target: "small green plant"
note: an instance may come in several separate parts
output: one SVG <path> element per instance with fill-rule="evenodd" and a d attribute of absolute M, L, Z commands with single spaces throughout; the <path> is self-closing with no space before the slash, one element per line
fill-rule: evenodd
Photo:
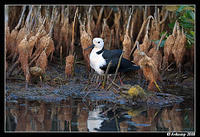
<path fill-rule="evenodd" d="M 175 12 L 176 18 L 178 21 L 182 29 L 183 26 L 184 32 L 185 34 L 187 39 L 187 43 L 186 46 L 188 47 L 192 47 L 190 46 L 194 45 L 194 41 L 195 33 L 194 29 L 195 23 L 195 10 L 194 6 L 183 5 L 179 6 L 174 6 L 177 8 L 173 8 L 176 10 L 172 10 L 170 9 L 171 12 Z M 169 26 L 172 31 L 173 29 L 173 28 L 175 21 L 174 21 L 171 23 L 167 25 Z M 165 8 L 168 9 L 169 5 L 168 7 Z"/>

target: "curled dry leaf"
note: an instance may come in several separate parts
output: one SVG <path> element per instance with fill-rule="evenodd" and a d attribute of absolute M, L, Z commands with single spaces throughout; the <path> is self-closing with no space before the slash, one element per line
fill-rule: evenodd
<path fill-rule="evenodd" d="M 165 36 L 166 36 L 167 32 L 166 33 L 162 35 L 158 44 L 158 45 L 155 46 L 157 47 L 152 48 L 151 52 L 152 50 L 153 52 L 153 54 L 151 58 L 152 58 L 158 70 L 162 69 L 161 68 L 162 59 L 162 55 L 159 49 L 161 43 Z"/>
<path fill-rule="evenodd" d="M 66 64 L 65 69 L 65 73 L 67 76 L 68 77 L 73 76 L 74 70 L 74 56 L 72 55 L 70 55 L 66 57 Z"/>
<path fill-rule="evenodd" d="M 141 51 L 145 52 L 147 55 L 148 50 L 151 45 L 151 40 L 149 40 L 148 35 L 149 34 L 145 34 L 145 36 L 143 42 L 140 46 Z"/>
<path fill-rule="evenodd" d="M 149 57 L 143 52 L 139 53 L 141 54 L 142 58 L 139 62 L 140 63 L 138 63 L 141 68 L 142 68 L 143 72 L 144 75 L 147 81 L 149 81 L 148 90 L 155 91 L 159 90 L 158 89 L 155 84 L 155 83 L 157 80 L 162 81 L 161 78 L 160 74 L 153 60 Z"/>
<path fill-rule="evenodd" d="M 171 54 L 172 56 L 172 51 L 176 38 L 177 31 L 176 33 L 176 31 L 177 21 L 174 26 L 173 32 L 171 36 L 170 34 L 166 40 L 165 44 L 164 45 L 164 54 L 162 67 L 165 68 L 168 66 L 169 58 Z"/>
<path fill-rule="evenodd" d="M 38 38 L 40 34 L 41 33 L 38 33 L 34 36 L 32 36 L 30 37 L 28 43 L 29 41 L 28 53 L 29 51 L 29 58 L 31 58 L 33 49 L 36 44 L 37 44 Z"/>
<path fill-rule="evenodd" d="M 45 72 L 47 67 L 48 61 L 47 56 L 45 52 L 45 50 L 43 51 L 42 52 L 36 62 L 36 66 L 41 68 L 44 74 Z"/>
<path fill-rule="evenodd" d="M 29 44 L 27 40 L 27 36 L 25 36 L 25 37 L 19 44 L 17 48 L 18 48 L 19 54 L 19 59 L 22 69 L 24 72 L 24 73 L 26 80 L 26 84 L 28 84 L 30 80 L 30 76 L 28 62 L 28 55 L 29 57 L 28 50 L 28 44 Z"/>
<path fill-rule="evenodd" d="M 45 51 L 47 56 L 47 59 L 49 55 L 54 53 L 55 49 L 54 44 L 54 42 L 51 37 L 48 37 L 47 41 L 48 40 L 47 44 L 48 42 L 48 44 Z"/>
<path fill-rule="evenodd" d="M 90 66 L 89 55 L 91 51 L 91 49 L 87 50 L 83 50 L 89 47 L 91 44 L 92 46 L 92 39 L 88 33 L 86 32 L 85 27 L 85 22 L 84 25 L 80 19 L 80 15 L 79 17 L 78 20 L 79 18 L 80 28 L 80 41 L 83 52 L 84 59 L 86 62 L 87 69 L 88 71 L 90 70 Z"/>
<path fill-rule="evenodd" d="M 10 45 L 11 49 L 10 47 L 11 51 L 11 55 L 13 56 L 17 47 L 16 43 L 16 39 L 18 34 L 18 31 L 15 29 L 14 28 L 11 32 L 10 37 Z"/>
<path fill-rule="evenodd" d="M 32 57 L 32 58 L 36 56 L 39 56 L 43 50 L 47 47 L 48 47 L 49 43 L 49 41 L 50 37 L 49 37 L 46 35 L 42 37 L 39 41 L 35 51 Z"/>
<path fill-rule="evenodd" d="M 90 70 L 90 66 L 89 55 L 91 50 L 87 50 L 85 51 L 84 49 L 90 46 L 91 44 L 92 46 L 92 40 L 88 33 L 84 31 L 81 33 L 81 36 L 80 41 L 83 51 L 84 58 L 87 64 L 87 69 Z"/>
<path fill-rule="evenodd" d="M 176 62 L 176 66 L 178 67 L 180 73 L 181 71 L 181 65 L 183 60 L 184 54 L 185 56 L 186 46 L 186 37 L 182 28 L 182 32 L 180 31 L 179 26 L 178 24 L 177 29 L 177 37 L 174 44 L 172 51 L 173 54 Z"/>
<path fill-rule="evenodd" d="M 160 51 L 159 50 L 155 50 L 155 52 L 153 54 L 152 59 L 154 62 L 158 70 L 158 72 L 161 68 L 162 59 L 162 55 Z"/>
<path fill-rule="evenodd" d="M 129 57 L 131 50 L 131 40 L 128 34 L 127 33 L 124 37 L 123 44 L 123 50 L 124 52 L 123 57 L 127 59 L 128 60 L 130 60 L 130 57 Z"/>
<path fill-rule="evenodd" d="M 36 76 L 41 76 L 43 74 L 43 70 L 39 67 L 37 66 L 33 66 L 35 67 L 30 67 L 30 71 L 31 75 Z"/>

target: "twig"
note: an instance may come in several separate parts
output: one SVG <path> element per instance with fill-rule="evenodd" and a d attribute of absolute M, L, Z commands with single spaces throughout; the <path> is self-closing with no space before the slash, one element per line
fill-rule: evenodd
<path fill-rule="evenodd" d="M 163 71 L 167 71 L 171 65 L 175 64 L 172 62 L 171 64 L 167 66 L 167 68 Z"/>
<path fill-rule="evenodd" d="M 16 31 L 20 26 L 22 21 L 22 17 L 23 18 L 26 7 L 27 6 L 23 6 L 23 10 L 19 21 L 16 27 L 15 26 Z"/>
<path fill-rule="evenodd" d="M 114 111 L 114 116 L 117 129 L 117 131 L 120 131 L 117 118 L 115 114 L 115 113 Z"/>
<path fill-rule="evenodd" d="M 166 36 L 167 32 L 167 30 L 161 37 L 159 42 L 156 48 L 157 52 L 158 51 L 161 43 L 165 36 Z"/>
<path fill-rule="evenodd" d="M 123 55 L 123 51 L 119 59 L 117 67 L 113 81 L 115 81 L 117 76 L 118 70 L 120 66 Z"/>
<path fill-rule="evenodd" d="M 107 89 L 107 90 L 110 89 L 113 83 L 116 79 L 119 67 L 120 67 L 121 62 L 123 55 L 123 51 L 122 54 L 120 56 L 117 67 L 115 73 L 114 78 L 112 82 Z"/>
<path fill-rule="evenodd" d="M 89 8 L 88 12 L 87 13 L 88 22 L 87 25 L 87 31 L 92 38 L 91 25 L 90 27 L 91 21 L 91 16 L 92 4 Z"/>
<path fill-rule="evenodd" d="M 107 21 L 110 17 L 113 10 L 113 8 L 112 8 L 109 13 L 107 17 L 106 18 Z"/>
<path fill-rule="evenodd" d="M 104 75 L 104 79 L 102 85 L 103 89 L 105 87 L 107 79 L 108 72 L 112 63 L 112 61 L 110 61 L 107 67 L 106 71 Z"/>
<path fill-rule="evenodd" d="M 10 68 L 7 74 L 7 77 L 9 77 L 12 73 L 19 63 L 19 57 L 18 59 Z"/>
<path fill-rule="evenodd" d="M 139 39 L 141 34 L 142 34 L 144 27 L 148 20 L 152 18 L 153 20 L 153 16 L 150 15 L 143 23 L 139 33 L 136 39 L 137 42 Z M 131 57 L 132 54 L 136 46 L 136 41 L 135 43 L 130 53 L 129 57 Z"/>
<path fill-rule="evenodd" d="M 159 24 L 163 24 L 166 20 L 168 16 L 168 11 L 167 9 L 164 17 L 162 20 L 162 21 L 159 22 Z"/>

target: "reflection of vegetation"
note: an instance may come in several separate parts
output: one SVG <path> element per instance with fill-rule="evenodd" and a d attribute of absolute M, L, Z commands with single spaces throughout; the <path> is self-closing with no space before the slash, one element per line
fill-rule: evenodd
<path fill-rule="evenodd" d="M 146 111 L 146 108 L 141 106 L 141 107 L 134 109 L 132 109 L 128 111 L 128 115 L 135 117 L 139 115 L 143 112 Z"/>

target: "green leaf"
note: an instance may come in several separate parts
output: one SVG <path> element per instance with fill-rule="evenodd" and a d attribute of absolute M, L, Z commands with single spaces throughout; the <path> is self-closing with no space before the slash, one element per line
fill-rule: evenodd
<path fill-rule="evenodd" d="M 189 29 L 194 27 L 192 24 L 184 22 L 181 22 L 180 25 L 181 26 L 184 28 L 188 28 Z"/>
<path fill-rule="evenodd" d="M 190 35 L 191 33 L 194 38 L 195 33 L 194 35 L 194 31 L 190 31 Z"/>
<path fill-rule="evenodd" d="M 169 23 L 168 25 L 170 29 L 173 29 L 175 22 L 171 22 L 173 23 Z"/>
<path fill-rule="evenodd" d="M 186 7 L 184 6 L 179 6 L 177 12 L 179 12 L 184 11 L 182 10 Z"/>
<path fill-rule="evenodd" d="M 194 40 L 194 37 L 186 33 L 185 32 L 186 38 L 187 38 L 191 40 Z"/>
<path fill-rule="evenodd" d="M 194 20 L 194 12 L 192 11 L 189 12 L 191 18 Z"/>

